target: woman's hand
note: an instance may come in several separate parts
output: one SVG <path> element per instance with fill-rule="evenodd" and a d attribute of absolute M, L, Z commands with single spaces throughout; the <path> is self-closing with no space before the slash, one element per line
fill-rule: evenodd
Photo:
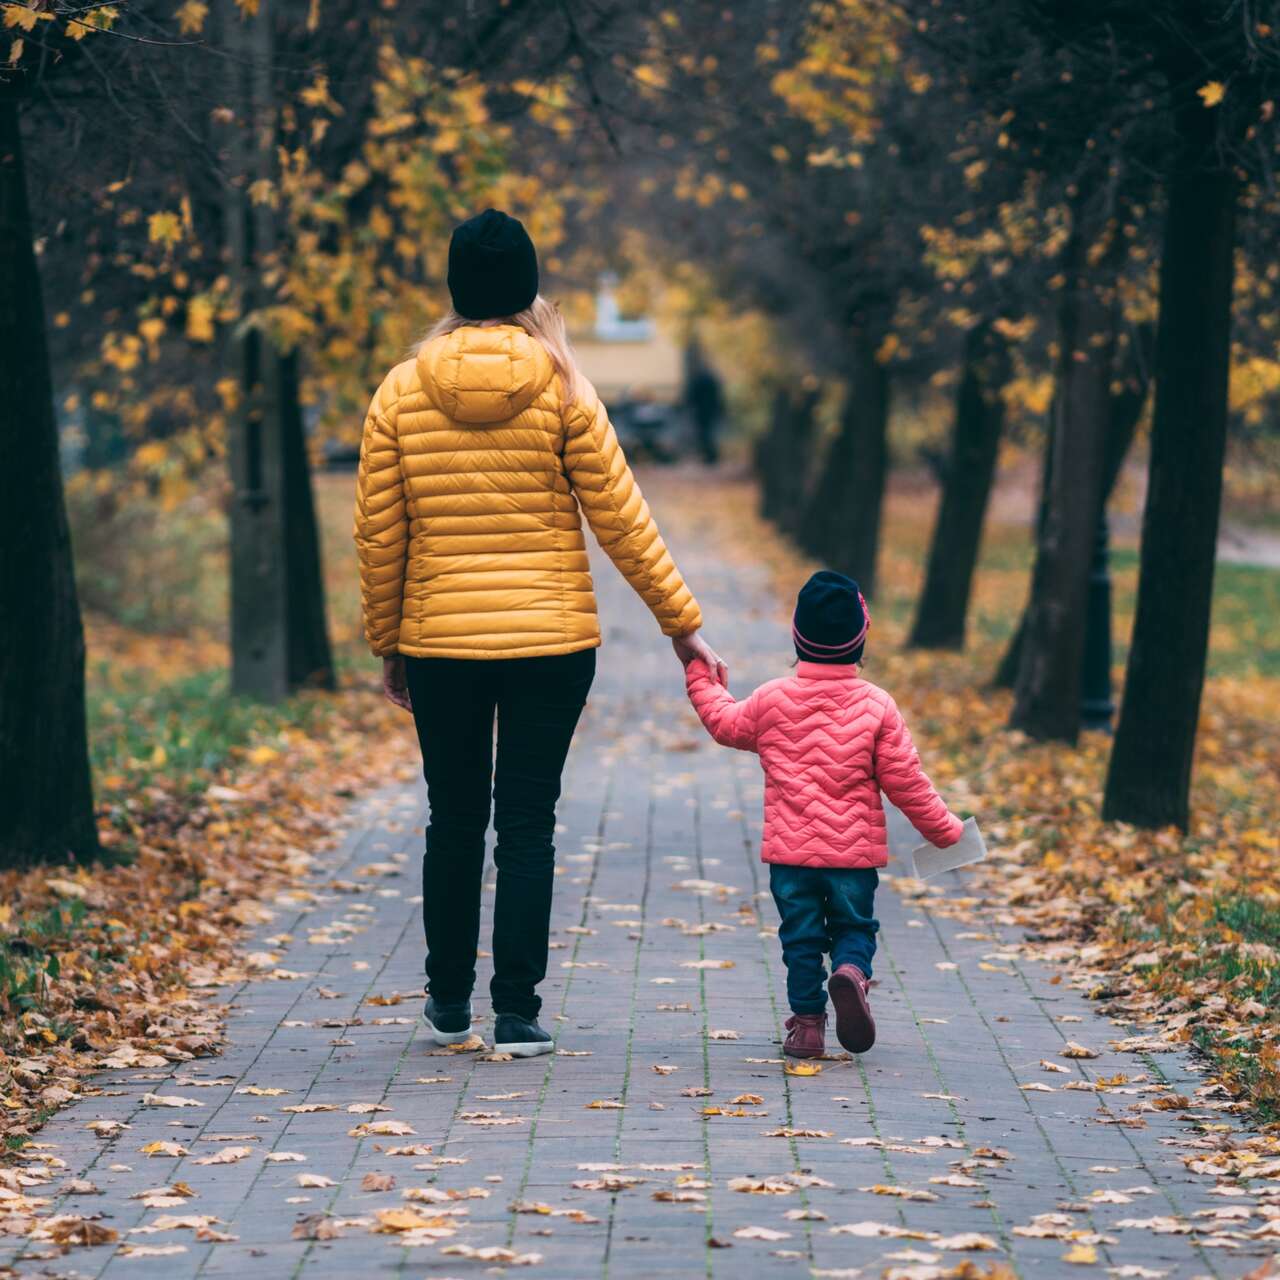
<path fill-rule="evenodd" d="M 384 696 L 397 707 L 412 712 L 412 707 L 408 690 L 403 656 L 399 654 L 383 658 L 383 676 L 382 680 Z"/>
<path fill-rule="evenodd" d="M 728 679 L 727 666 L 703 638 L 699 630 L 682 637 L 673 637 L 672 642 L 673 648 L 682 665 L 686 666 L 692 661 L 701 659 L 720 685 L 727 687 Z"/>

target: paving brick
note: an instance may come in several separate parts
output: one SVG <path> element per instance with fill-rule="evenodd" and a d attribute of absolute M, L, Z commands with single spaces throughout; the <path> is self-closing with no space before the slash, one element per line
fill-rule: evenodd
<path fill-rule="evenodd" d="M 767 873 L 758 860 L 760 787 L 757 763 L 705 740 L 685 704 L 678 670 L 648 617 L 607 565 L 596 573 L 607 630 L 596 687 L 567 768 L 559 821 L 559 866 L 544 1020 L 573 1055 L 497 1064 L 429 1049 L 417 1020 L 422 956 L 418 874 L 425 806 L 421 786 L 371 796 L 356 806 L 351 836 L 317 860 L 310 903 L 281 898 L 261 937 L 292 934 L 279 963 L 309 976 L 214 993 L 232 1006 L 226 1055 L 164 1071 L 103 1073 L 103 1092 L 57 1115 L 41 1134 L 75 1177 L 92 1179 L 104 1194 L 62 1198 L 59 1208 L 98 1211 L 131 1242 L 186 1244 L 184 1254 L 131 1260 L 106 1247 L 76 1251 L 66 1264 L 82 1277 L 323 1277 L 481 1274 L 485 1266 L 352 1225 L 338 1241 L 292 1239 L 295 1221 L 318 1212 L 356 1218 L 400 1204 L 404 1188 L 487 1189 L 488 1198 L 457 1200 L 456 1243 L 540 1252 L 546 1260 L 529 1274 L 591 1278 L 807 1275 L 809 1268 L 861 1267 L 878 1276 L 889 1254 L 929 1243 L 838 1234 L 835 1225 L 871 1221 L 928 1232 L 982 1231 L 1021 1277 L 1079 1276 L 1060 1241 L 1014 1236 L 1013 1227 L 1102 1189 L 1152 1186 L 1153 1194 L 1072 1213 L 1080 1228 L 1110 1231 L 1101 1261 L 1161 1267 L 1172 1277 L 1240 1276 L 1260 1255 L 1199 1249 L 1192 1238 L 1114 1227 L 1119 1220 L 1222 1206 L 1167 1143 L 1186 1129 L 1175 1116 L 1150 1116 L 1141 1130 L 1101 1125 L 1099 1096 L 1060 1087 L 1068 1080 L 1156 1069 L 1185 1092 L 1197 1086 L 1196 1070 L 1174 1054 L 1148 1065 L 1105 1049 L 1120 1030 L 1035 962 L 1008 960 L 1009 974 L 980 970 L 981 958 L 1016 938 L 964 939 L 965 926 L 898 894 L 887 875 L 877 904 L 883 930 L 873 999 L 881 1038 L 863 1060 L 828 1061 L 814 1078 L 785 1077 L 778 1061 L 787 1003 Z M 785 671 L 789 656 L 763 571 L 744 569 L 710 545 L 678 549 L 733 671 L 736 690 Z M 188 1231 L 130 1234 L 158 1218 L 132 1195 L 178 1179 L 198 1192 L 183 1211 L 215 1214 L 238 1242 L 202 1244 Z M 1009 1150 L 1005 1165 L 975 1170 L 977 1189 L 930 1183 L 982 1144 Z M 785 1175 L 801 1170 L 823 1182 L 774 1197 L 729 1191 L 731 1177 Z M 618 1194 L 569 1187 L 601 1175 L 580 1165 L 616 1164 L 646 1181 Z M 509 1211 L 518 1198 L 591 1213 L 596 1224 Z M 653 1191 L 677 1187 L 682 1173 L 710 1183 L 696 1204 L 658 1202 Z M 415 1136 L 351 1138 L 357 1123 L 389 1117 L 411 1124 Z M 21 1242 L 0 1238 L 0 1260 L 35 1278 L 54 1264 L 22 1257 Z M 743 1093 L 761 1095 L 764 1117 L 704 1116 Z M 144 1092 L 184 1093 L 205 1105 L 180 1112 L 142 1105 Z M 309 945 L 307 930 L 341 920 L 356 930 L 338 944 Z M 146 1158 L 138 1148 L 157 1139 L 179 1140 L 192 1154 L 176 1159 Z M 861 1189 L 894 1184 L 932 1191 L 937 1201 L 915 1203 Z M 1062 1060 L 1065 1034 L 1105 1051 L 1093 1062 Z M 83 1128 L 96 1117 L 126 1120 L 130 1129 L 104 1142 Z M 197 1159 L 238 1143 L 253 1153 L 234 1165 L 199 1165 Z M 476 1020 L 488 1031 L 488 958 L 480 959 Z M 485 1128 L 462 1116 L 492 1109 L 519 1123 Z M 789 1233 L 777 1243 L 733 1236 L 750 1225 Z M 431 1156 L 390 1156 L 378 1147 L 430 1143 Z M 395 1174 L 390 1192 L 363 1191 L 368 1172 Z M 831 1137 L 764 1137 L 775 1128 L 829 1130 Z M 342 1110 L 291 1115 L 283 1105 L 330 1103 Z M 301 1173 L 332 1177 L 333 1188 L 301 1188 Z M 276 1098 L 234 1092 L 247 1085 L 288 1089 Z M 361 868 L 392 862 L 402 874 L 362 876 Z M 349 1114 L 351 1102 L 385 1104 L 389 1112 Z M 676 885 L 700 879 L 728 887 L 703 893 Z M 368 996 L 411 993 L 399 1004 L 368 1005 Z M 303 1163 L 268 1163 L 269 1152 L 302 1153 Z M 1067 1064 L 1070 1076 L 1041 1070 L 1042 1057 Z M 332 891 L 337 878 L 362 884 L 358 895 Z M 624 1102 L 622 1110 L 588 1110 L 595 1098 Z M 824 1213 L 824 1220 L 788 1220 L 788 1209 Z M 637 1165 L 679 1163 L 691 1171 L 640 1170 Z M 732 968 L 692 969 L 702 959 L 732 962 Z M 363 1020 L 359 1025 L 320 1027 L 317 1019 Z M 1121 1116 L 1132 1097 L 1105 1100 Z M 879 1150 L 867 1138 L 918 1150 Z M 964 1147 L 918 1146 L 943 1137 Z"/>

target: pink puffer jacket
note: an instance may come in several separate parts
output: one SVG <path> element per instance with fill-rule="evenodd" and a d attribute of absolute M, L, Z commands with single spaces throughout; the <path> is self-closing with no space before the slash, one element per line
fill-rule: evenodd
<path fill-rule="evenodd" d="M 881 867 L 887 863 L 886 829 L 881 790 L 903 811 L 925 840 L 941 848 L 955 843 L 962 834 L 962 821 L 951 813 L 925 774 L 905 723 L 891 695 L 859 677 L 856 666 L 798 662 L 794 675 L 765 683 L 741 703 L 716 682 L 704 664 L 695 660 L 685 669 L 688 694 L 705 727 L 720 744 L 759 753 L 765 776 L 763 858 L 764 862 L 835 868 Z"/>

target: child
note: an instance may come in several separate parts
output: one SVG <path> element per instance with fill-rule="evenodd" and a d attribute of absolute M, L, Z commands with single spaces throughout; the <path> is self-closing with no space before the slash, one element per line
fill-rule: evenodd
<path fill-rule="evenodd" d="M 738 703 L 700 660 L 686 666 L 687 693 L 706 728 L 720 744 L 759 753 L 765 778 L 762 860 L 770 864 L 770 886 L 781 918 L 780 933 L 791 1010 L 784 1052 L 795 1057 L 815 1058 L 824 1054 L 827 992 L 835 1008 L 837 1039 L 846 1050 L 861 1054 L 872 1047 L 876 1032 L 867 997 L 878 926 L 873 911 L 879 868 L 887 863 L 886 825 L 880 795 L 882 789 L 928 841 L 941 848 L 955 843 L 962 834 L 962 821 L 949 811 L 923 771 L 905 723 L 892 697 L 858 675 L 870 619 L 857 583 L 838 573 L 822 570 L 811 577 L 799 594 L 791 628 L 798 660 L 794 675 L 764 684 Z M 832 973 L 824 993 L 823 953 L 831 955 Z"/>

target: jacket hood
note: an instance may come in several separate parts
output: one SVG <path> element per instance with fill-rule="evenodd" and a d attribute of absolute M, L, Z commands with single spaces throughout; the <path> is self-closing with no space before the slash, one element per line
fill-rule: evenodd
<path fill-rule="evenodd" d="M 417 356 L 420 381 L 429 399 L 453 421 L 471 424 L 487 424 L 507 421 L 526 409 L 551 381 L 555 369 L 543 345 L 517 325 L 465 326 L 425 344 Z"/>

